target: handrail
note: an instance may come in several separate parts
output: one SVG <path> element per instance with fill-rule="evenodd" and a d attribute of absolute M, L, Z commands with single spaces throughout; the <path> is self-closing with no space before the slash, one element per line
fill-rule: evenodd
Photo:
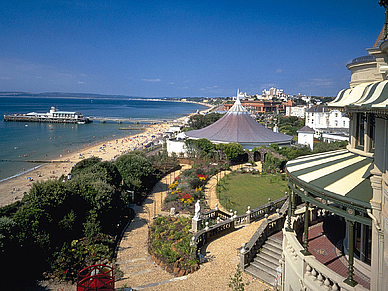
<path fill-rule="evenodd" d="M 193 235 L 193 242 L 196 246 L 196 252 L 198 253 L 205 244 L 219 237 L 234 231 L 240 225 L 252 222 L 260 218 L 264 218 L 267 214 L 269 215 L 275 213 L 278 208 L 277 206 L 282 206 L 278 214 L 278 218 L 271 219 L 276 226 L 276 230 L 280 225 L 280 229 L 283 227 L 284 221 L 281 224 L 279 218 L 283 216 L 288 206 L 288 198 L 289 197 L 285 196 L 272 202 L 266 204 L 257 208 L 250 213 L 234 217 L 219 210 L 211 210 L 203 214 L 201 217 L 213 217 L 214 214 L 221 214 L 228 215 L 228 218 L 213 225 L 204 228 Z M 256 212 L 255 213 L 251 221 L 252 212 Z M 275 229 L 273 226 L 271 229 Z"/>
<path fill-rule="evenodd" d="M 252 210 L 247 211 L 247 213 L 237 216 L 233 218 L 236 223 L 236 226 L 247 224 L 249 224 L 260 219 L 264 218 L 266 214 L 269 214 L 273 212 L 277 209 L 280 208 L 287 199 L 288 196 L 283 196 L 283 197 L 267 203 Z M 214 209 L 206 212 L 201 215 L 202 223 L 200 227 L 201 229 L 205 228 L 205 222 L 208 220 L 215 220 L 219 217 L 222 221 L 232 218 L 233 215 L 225 212 L 218 209 Z"/>
<path fill-rule="evenodd" d="M 285 222 L 287 210 L 288 209 L 289 201 L 285 195 L 286 199 L 276 217 L 268 217 L 259 227 L 249 241 L 244 247 L 241 251 L 240 256 L 240 261 L 239 266 L 244 270 L 250 263 L 254 258 L 256 256 L 257 252 L 262 246 L 266 240 L 268 236 L 269 236 L 279 231 L 283 228 Z"/>

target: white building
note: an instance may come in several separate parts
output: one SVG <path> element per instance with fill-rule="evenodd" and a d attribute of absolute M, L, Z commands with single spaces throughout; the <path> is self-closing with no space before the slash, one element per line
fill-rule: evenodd
<path fill-rule="evenodd" d="M 311 128 L 307 126 L 304 126 L 304 127 L 300 129 L 297 131 L 298 135 L 298 144 L 304 145 L 308 145 L 309 146 L 311 150 L 313 150 L 314 142 L 314 130 Z"/>
<path fill-rule="evenodd" d="M 294 116 L 300 118 L 305 118 L 306 110 L 307 110 L 307 106 L 301 105 L 297 105 L 299 106 L 287 107 L 286 108 L 286 116 Z"/>
<path fill-rule="evenodd" d="M 341 134 L 344 136 L 348 136 L 349 132 L 349 118 L 345 116 L 345 114 L 338 110 L 334 109 L 330 109 L 325 106 L 317 105 L 319 106 L 313 106 L 306 110 L 305 125 L 315 130 L 315 138 L 322 137 L 322 133 L 335 133 L 336 135 Z"/>

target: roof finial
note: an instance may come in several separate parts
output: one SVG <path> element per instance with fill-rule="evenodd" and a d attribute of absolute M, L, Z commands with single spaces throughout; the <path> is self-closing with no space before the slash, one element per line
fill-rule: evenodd
<path fill-rule="evenodd" d="M 387 37 L 388 33 L 387 29 L 388 25 L 388 13 L 387 8 L 388 4 L 388 0 L 379 0 L 378 4 L 381 6 L 383 6 L 385 9 L 385 17 L 384 34 L 383 39 L 384 41 Z"/>

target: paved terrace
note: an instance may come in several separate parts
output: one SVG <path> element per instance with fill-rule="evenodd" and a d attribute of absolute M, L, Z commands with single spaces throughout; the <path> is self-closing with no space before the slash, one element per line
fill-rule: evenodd
<path fill-rule="evenodd" d="M 151 194 L 142 206 L 135 206 L 136 216 L 127 228 L 118 249 L 117 258 L 117 263 L 124 274 L 123 278 L 116 282 L 116 288 L 123 287 L 131 287 L 137 290 L 215 290 L 231 290 L 227 285 L 230 277 L 234 275 L 239 259 L 239 249 L 243 243 L 248 241 L 261 223 L 261 221 L 250 224 L 211 242 L 204 248 L 205 256 L 209 261 L 201 265 L 199 270 L 186 276 L 176 277 L 161 268 L 152 260 L 148 251 L 147 240 L 148 242 L 148 224 L 150 220 L 154 216 L 161 213 L 161 203 L 167 194 L 168 185 L 181 171 L 177 171 L 167 176 L 156 184 Z M 218 201 L 216 195 L 215 185 L 217 182 L 217 177 L 212 177 L 208 183 L 205 195 L 209 206 L 213 209 Z M 245 290 L 259 290 L 272 289 L 271 287 L 254 279 L 250 276 L 244 273 L 243 276 L 243 282 L 251 282 Z M 230 172 L 221 172 L 218 177 L 219 179 Z M 187 164 L 181 170 L 187 169 Z"/>
<path fill-rule="evenodd" d="M 332 217 L 328 217 L 324 221 L 310 227 L 309 228 L 309 245 L 308 249 L 313 256 L 321 263 L 338 274 L 345 278 L 348 276 L 348 261 L 342 251 L 342 238 L 344 231 L 338 218 Z M 370 290 L 370 278 L 354 267 L 354 280 L 364 287 Z"/>

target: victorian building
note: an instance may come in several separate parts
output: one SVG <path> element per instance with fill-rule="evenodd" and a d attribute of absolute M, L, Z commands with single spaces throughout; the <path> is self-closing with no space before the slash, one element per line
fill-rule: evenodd
<path fill-rule="evenodd" d="M 327 106 L 349 117 L 349 144 L 346 150 L 341 150 L 302 157 L 288 162 L 286 166 L 286 171 L 289 178 L 290 200 L 289 216 L 284 230 L 283 245 L 283 290 L 387 290 L 388 282 L 388 88 L 388 40 L 376 42 L 376 46 L 368 50 L 369 56 L 354 59 L 347 67 L 351 72 L 350 88 L 340 91 L 337 98 Z M 316 241 L 322 241 L 320 246 Z M 331 248 L 326 246 L 331 243 Z"/>

